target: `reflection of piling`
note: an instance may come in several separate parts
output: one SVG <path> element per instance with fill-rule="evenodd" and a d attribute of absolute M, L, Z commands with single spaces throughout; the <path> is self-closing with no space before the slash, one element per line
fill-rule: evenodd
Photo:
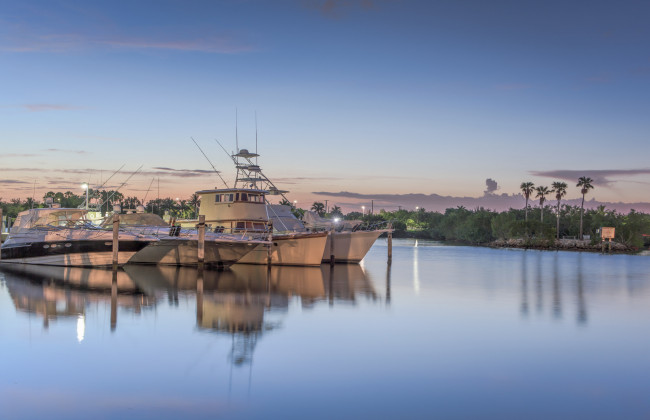
<path fill-rule="evenodd" d="M 333 265 L 335 264 L 334 247 L 334 228 L 332 227 L 330 234 L 330 251 L 329 249 L 330 257 L 330 265 L 334 266 Z"/>
<path fill-rule="evenodd" d="M 116 327 L 117 319 L 117 296 L 118 292 L 117 283 L 117 270 L 113 270 L 112 282 L 111 289 L 111 298 L 110 321 L 110 327 L 111 331 L 115 331 Z"/>
<path fill-rule="evenodd" d="M 388 251 L 387 252 L 387 257 L 388 257 L 387 261 L 388 265 L 392 265 L 392 223 L 388 223 L 388 230 L 389 228 L 387 235 L 388 235 L 387 244 Z"/>
<path fill-rule="evenodd" d="M 112 246 L 113 256 L 112 254 L 113 269 L 116 269 L 118 264 L 119 239 L 119 214 L 115 214 L 113 218 L 113 239 Z"/>
<path fill-rule="evenodd" d="M 201 326 L 203 322 L 203 282 L 204 284 L 203 275 L 203 270 L 201 266 L 199 266 L 197 282 L 196 295 L 196 308 L 197 326 Z"/>
<path fill-rule="evenodd" d="M 204 261 L 205 245 L 205 218 L 204 214 L 199 216 L 198 231 L 198 261 L 199 265 L 202 265 Z"/>
<path fill-rule="evenodd" d="M 391 298 L 391 270 L 390 259 L 389 261 L 389 265 L 387 266 L 386 279 L 386 304 L 390 306 Z"/>

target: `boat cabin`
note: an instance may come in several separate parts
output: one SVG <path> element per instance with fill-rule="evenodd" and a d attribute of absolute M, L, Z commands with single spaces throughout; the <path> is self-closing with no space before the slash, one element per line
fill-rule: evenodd
<path fill-rule="evenodd" d="M 222 229 L 227 232 L 258 231 L 263 231 L 267 230 L 268 218 L 265 203 L 266 190 L 237 188 L 220 189 L 197 191 L 201 198 L 199 214 L 205 216 L 205 223 L 213 229 Z"/>

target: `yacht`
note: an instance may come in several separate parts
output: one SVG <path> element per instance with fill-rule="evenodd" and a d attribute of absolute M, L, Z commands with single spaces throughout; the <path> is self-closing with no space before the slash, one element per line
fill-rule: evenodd
<path fill-rule="evenodd" d="M 333 255 L 335 262 L 344 263 L 359 263 L 365 256 L 379 236 L 384 233 L 392 232 L 392 229 L 364 228 L 361 220 L 347 221 L 341 221 L 322 218 L 316 212 L 306 211 L 303 217 L 303 221 L 296 218 L 291 211 L 291 207 L 284 205 L 269 205 L 269 217 L 273 222 L 274 228 L 297 232 L 309 231 L 313 232 L 324 231 L 328 233 L 327 240 L 322 258 L 322 262 L 330 262 Z"/>
<path fill-rule="evenodd" d="M 258 190 L 252 190 L 242 198 L 249 202 L 264 203 L 264 209 L 260 208 L 256 214 L 258 218 L 262 218 L 271 224 L 273 228 L 273 240 L 275 245 L 276 238 L 300 237 L 304 235 L 327 235 L 320 262 L 330 262 L 333 255 L 335 262 L 348 263 L 359 263 L 365 256 L 376 240 L 382 234 L 393 230 L 363 227 L 363 221 L 337 221 L 321 218 L 316 213 L 305 212 L 306 224 L 293 215 L 291 206 L 272 205 L 267 202 L 263 193 L 282 196 L 288 202 L 284 194 L 288 192 L 280 190 L 263 173 L 256 160 L 259 154 L 250 152 L 246 149 L 241 149 L 238 153 L 231 156 L 237 170 L 237 179 L 234 185 L 263 186 Z M 212 203 L 212 194 L 207 201 L 206 206 L 215 206 L 223 204 L 223 200 L 241 199 L 241 193 L 247 193 L 240 189 L 233 191 L 220 190 L 225 194 L 221 197 L 214 197 L 216 203 Z M 241 261 L 253 258 L 254 254 L 250 254 Z M 207 193 L 206 190 L 198 193 Z M 252 192 L 254 198 L 250 198 Z"/>
<path fill-rule="evenodd" d="M 205 216 L 206 224 L 215 230 L 247 235 L 268 235 L 268 231 L 273 229 L 268 217 L 265 196 L 269 191 L 252 188 L 236 188 L 205 190 L 196 192 L 202 197 L 198 213 Z M 264 245 L 259 245 L 241 259 L 237 263 L 252 264 L 268 264 L 269 253 L 272 265 L 318 266 L 321 262 L 327 239 L 327 232 L 291 232 L 287 233 L 272 231 L 270 238 L 272 244 L 270 250 Z"/>
<path fill-rule="evenodd" d="M 198 266 L 198 229 L 182 229 L 178 226 L 171 226 L 158 215 L 145 213 L 141 205 L 135 213 L 123 214 L 119 215 L 120 228 L 133 233 L 137 233 L 158 238 L 158 239 L 139 251 L 129 260 L 129 264 L 151 264 L 189 266 Z M 207 231 L 205 235 L 204 248 L 204 264 L 220 268 L 225 268 L 235 263 L 258 246 L 264 248 L 270 245 L 268 241 L 251 239 L 245 237 Z M 103 221 L 103 226 L 112 226 L 113 215 Z"/>
<path fill-rule="evenodd" d="M 63 266 L 75 266 L 88 267 L 109 266 L 113 265 L 113 231 L 94 226 L 87 217 L 88 210 L 72 208 L 41 208 L 24 211 L 19 213 L 7 239 L 1 246 L 0 261 L 18 263 Z M 119 244 L 118 265 L 123 265 L 136 253 L 158 239 L 148 235 L 124 231 L 120 231 L 118 235 Z"/>

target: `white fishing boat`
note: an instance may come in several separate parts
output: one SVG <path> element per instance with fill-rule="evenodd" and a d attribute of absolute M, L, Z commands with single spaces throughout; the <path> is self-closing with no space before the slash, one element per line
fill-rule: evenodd
<path fill-rule="evenodd" d="M 288 232 L 316 232 L 323 231 L 329 233 L 322 258 L 322 262 L 329 262 L 333 254 L 335 262 L 346 263 L 359 263 L 365 256 L 376 240 L 381 234 L 391 231 L 391 229 L 362 229 L 363 225 L 362 221 L 342 221 L 322 218 L 315 212 L 305 212 L 303 220 L 297 219 L 293 214 L 290 206 L 282 205 L 267 205 L 269 216 L 275 229 L 282 229 Z"/>
<path fill-rule="evenodd" d="M 71 266 L 92 267 L 111 266 L 113 262 L 113 232 L 93 225 L 86 217 L 88 210 L 63 208 L 44 208 L 24 211 L 19 213 L 8 238 L 2 245 L 0 261 L 5 262 L 61 266 Z M 118 233 L 118 265 L 123 265 L 136 253 L 158 239 L 148 235 L 124 231 Z"/>
<path fill-rule="evenodd" d="M 264 215 L 272 224 L 274 231 L 274 237 L 324 233 L 327 237 L 321 258 L 321 262 L 330 262 L 333 256 L 335 262 L 348 263 L 358 263 L 363 259 L 378 237 L 382 234 L 393 230 L 364 226 L 363 221 L 338 221 L 319 217 L 317 213 L 311 212 L 305 212 L 305 223 L 294 216 L 291 206 L 275 205 L 270 205 L 264 197 L 261 201 L 265 204 Z M 288 202 L 284 194 L 288 192 L 279 190 L 252 159 L 259 155 L 242 148 L 239 153 L 232 156 L 237 169 L 237 179 L 236 184 L 244 185 L 263 186 L 260 190 L 276 195 L 280 195 Z M 241 261 L 254 257 L 252 253 Z"/>
<path fill-rule="evenodd" d="M 262 237 L 266 236 L 269 229 L 269 219 L 266 211 L 265 196 L 268 192 L 260 189 L 246 188 L 229 188 L 225 189 L 204 190 L 196 192 L 202 197 L 198 214 L 205 216 L 206 225 L 215 230 Z M 272 243 L 270 251 L 266 245 L 259 245 L 252 251 L 243 257 L 238 263 L 253 264 L 267 264 L 270 256 L 272 265 L 316 266 L 321 264 L 322 257 L 327 239 L 327 232 L 295 232 L 287 233 L 273 232 L 270 239 Z"/>
<path fill-rule="evenodd" d="M 143 208 L 139 212 L 119 215 L 120 228 L 127 231 L 155 237 L 159 239 L 139 251 L 129 260 L 129 264 L 151 264 L 189 266 L 197 266 L 199 262 L 198 257 L 198 246 L 199 241 L 197 229 L 182 229 L 177 226 L 171 226 L 158 215 L 145 213 Z M 242 235 L 231 235 L 207 231 L 204 238 L 204 264 L 221 268 L 225 268 L 235 263 L 258 246 L 265 248 L 269 246 L 268 241 L 249 239 Z M 103 226 L 112 226 L 114 214 L 103 222 Z"/>

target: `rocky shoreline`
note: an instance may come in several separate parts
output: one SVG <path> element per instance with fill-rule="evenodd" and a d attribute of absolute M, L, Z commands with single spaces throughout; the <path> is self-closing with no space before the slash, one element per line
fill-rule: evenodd
<path fill-rule="evenodd" d="M 602 252 L 603 248 L 601 243 L 592 244 L 590 240 L 564 239 L 557 240 L 535 239 L 529 239 L 520 238 L 516 239 L 500 239 L 490 242 L 487 246 L 498 248 L 521 248 L 526 249 L 582 251 L 593 252 Z M 620 243 L 611 242 L 611 253 L 635 253 L 639 251 Z M 605 243 L 605 252 L 609 252 L 609 248 L 607 243 Z"/>

